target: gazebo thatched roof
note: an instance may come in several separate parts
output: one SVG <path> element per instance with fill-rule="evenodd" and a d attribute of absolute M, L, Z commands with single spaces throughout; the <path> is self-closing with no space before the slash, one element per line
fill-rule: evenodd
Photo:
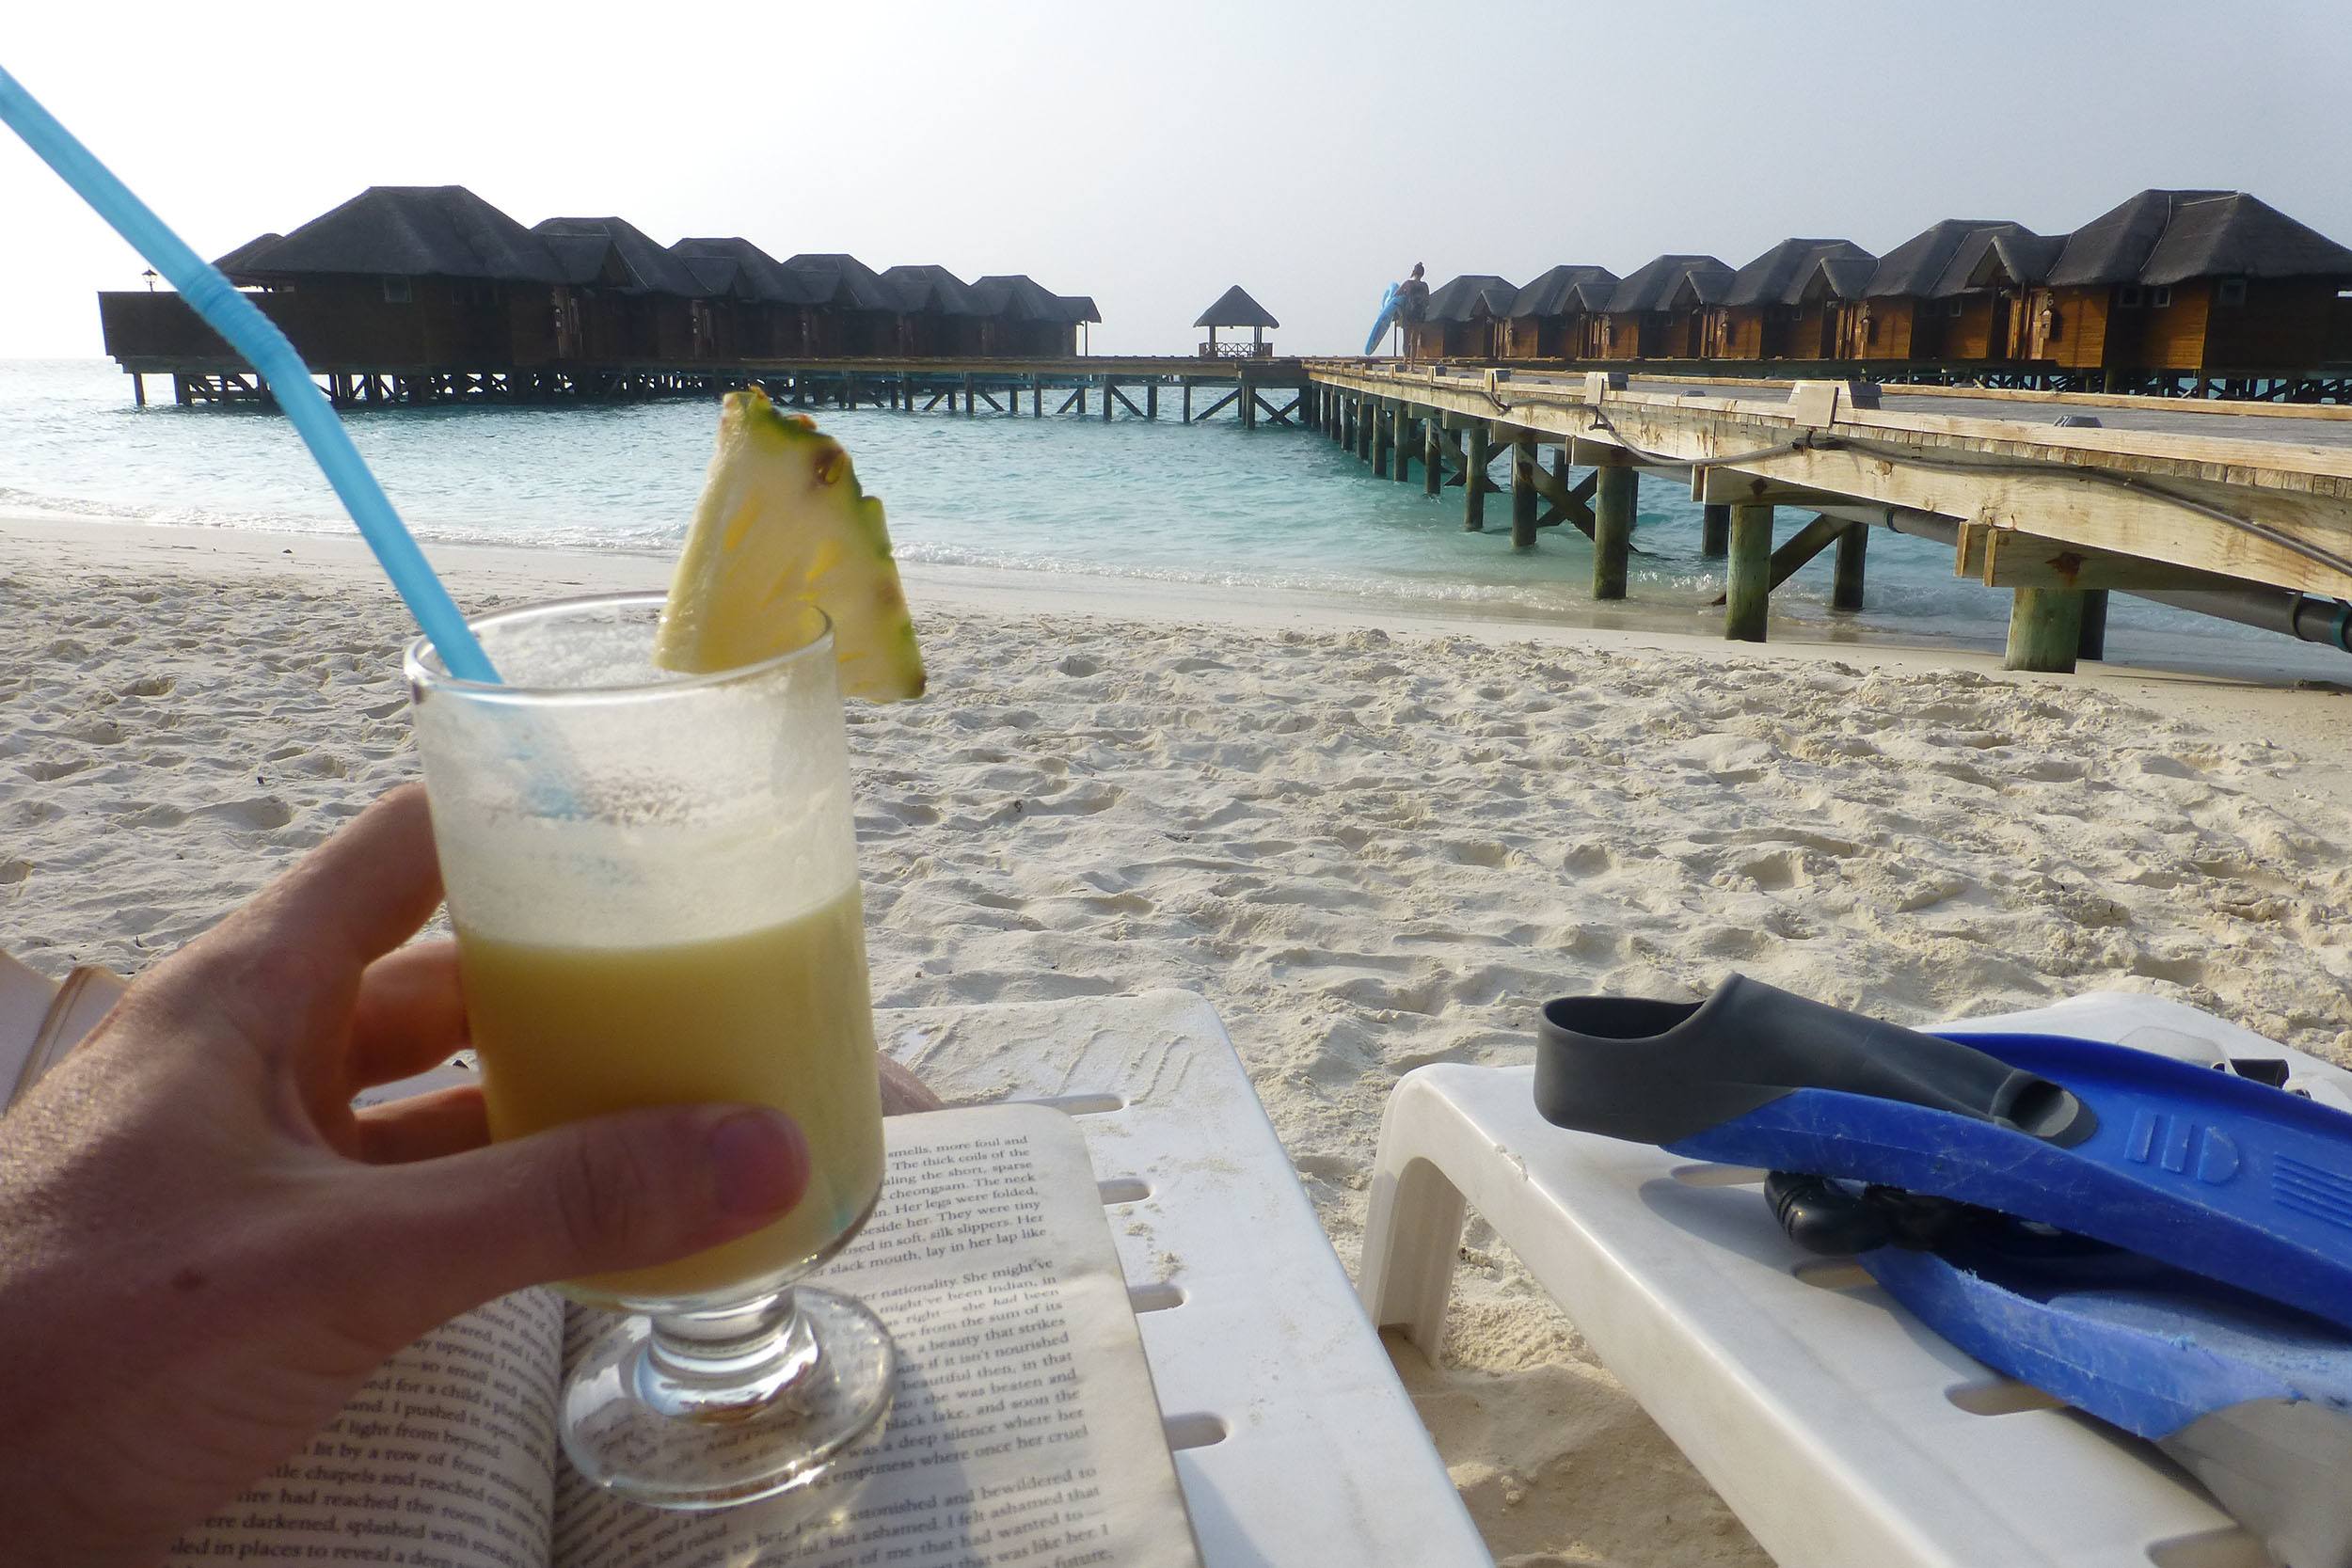
<path fill-rule="evenodd" d="M 281 241 L 285 237 L 274 231 L 251 239 L 215 259 L 211 265 L 234 280 L 238 274 L 247 271 L 251 262 L 260 255 Z"/>
<path fill-rule="evenodd" d="M 1432 292 L 1423 305 L 1421 320 L 1441 322 L 1468 322 L 1480 315 L 1498 317 L 1509 315 L 1520 289 L 1496 275 L 1460 275 Z"/>
<path fill-rule="evenodd" d="M 265 248 L 240 258 L 240 272 L 263 278 L 342 274 L 364 274 L 554 283 L 565 281 L 564 269 L 541 238 L 463 186 L 374 186 L 293 230 Z"/>
<path fill-rule="evenodd" d="M 853 256 L 844 253 L 800 253 L 787 259 L 783 265 L 788 270 L 809 275 L 819 293 L 817 303 L 870 310 L 896 311 L 900 309 L 895 290 L 883 283 L 880 276 Z"/>
<path fill-rule="evenodd" d="M 1586 264 L 1562 264 L 1547 270 L 1517 293 L 1506 313 L 1513 318 L 1562 316 L 1572 309 L 1588 309 L 1605 300 L 1619 279 L 1605 267 Z"/>
<path fill-rule="evenodd" d="M 1867 297 L 1947 298 L 1970 290 L 1969 275 L 1994 240 L 2002 235 L 2039 239 L 2026 227 L 2007 220 L 1941 220 L 1884 254 L 1865 291 Z"/>
<path fill-rule="evenodd" d="M 1194 325 L 1203 327 L 1255 327 L 1271 329 L 1279 327 L 1279 323 L 1237 283 L 1228 290 L 1195 320 Z"/>
<path fill-rule="evenodd" d="M 925 264 L 902 264 L 884 269 L 880 275 L 881 282 L 895 293 L 900 309 L 905 313 L 970 316 L 988 314 L 968 285 L 944 266 Z"/>

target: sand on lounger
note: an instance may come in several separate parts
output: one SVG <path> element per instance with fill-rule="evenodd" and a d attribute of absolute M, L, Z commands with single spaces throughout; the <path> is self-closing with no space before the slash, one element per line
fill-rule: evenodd
<path fill-rule="evenodd" d="M 1973 655 L 1772 649 L 1426 625 L 1373 628 L 1374 611 L 1166 598 L 1089 615 L 1035 607 L 1104 601 L 947 574 L 911 582 L 933 673 L 927 700 L 851 715 L 876 997 L 885 1006 L 1053 998 L 1184 985 L 1217 1006 L 1343 1258 L 1354 1265 L 1380 1106 L 1397 1075 L 1426 1061 L 1522 1062 L 1534 1005 L 1563 990 L 1696 996 L 1730 970 L 1906 1022 L 2026 1006 L 2105 986 L 2177 997 L 2340 1061 L 2352 1036 L 2352 804 L 2337 752 L 2352 701 L 2183 680 L 2004 678 Z M 356 551 L 311 539 L 10 522 L 0 546 L 0 942 L 53 974 L 87 959 L 132 972 L 192 935 L 414 766 L 395 655 L 407 625 Z M 1748 1564 L 1764 1556 L 1484 1226 L 1471 1224 L 1444 1366 L 1398 1349 L 1401 1367 L 1489 1542 L 1505 1563 Z M 651 560 L 438 551 L 466 604 L 661 581 Z"/>

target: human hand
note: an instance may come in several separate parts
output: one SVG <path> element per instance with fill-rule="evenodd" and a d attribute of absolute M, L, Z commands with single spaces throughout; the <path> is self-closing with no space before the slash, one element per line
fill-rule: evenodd
<path fill-rule="evenodd" d="M 137 981 L 87 1041 L 0 1123 L 0 1555 L 13 1563 L 152 1564 L 175 1537 L 307 1440 L 392 1351 L 478 1303 L 536 1282 L 659 1264 L 755 1229 L 796 1203 L 809 1180 L 809 1154 L 798 1128 L 776 1111 L 742 1106 L 677 1106 L 598 1118 L 491 1147 L 479 1089 L 464 1086 L 354 1114 L 354 1092 L 423 1071 L 466 1043 L 453 946 L 443 942 L 395 949 L 434 912 L 442 894 L 421 789 L 396 789 L 214 929 Z"/>

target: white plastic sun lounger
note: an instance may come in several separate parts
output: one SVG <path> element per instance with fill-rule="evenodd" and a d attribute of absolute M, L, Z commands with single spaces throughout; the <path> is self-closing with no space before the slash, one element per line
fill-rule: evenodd
<path fill-rule="evenodd" d="M 1854 1265 L 1801 1252 L 1771 1219 L 1753 1171 L 1687 1163 L 1650 1148 L 1554 1128 L 1533 1108 L 1532 1069 L 1435 1065 L 1409 1073 L 1395 1089 L 1383 1121 L 1359 1290 L 1372 1317 L 1436 1355 L 1467 1202 L 1499 1232 L 1624 1383 L 1778 1561 L 1791 1568 L 2254 1568 L 2268 1561 L 2259 1544 L 2156 1450 L 1992 1372 L 1908 1317 Z M 2076 1035 L 2195 1058 L 2286 1056 L 2294 1086 L 2352 1111 L 2352 1075 L 2182 1005 L 2137 995 L 2101 992 L 2041 1009 L 1943 1027 Z"/>
<path fill-rule="evenodd" d="M 1491 1560 L 1342 1268 L 1213 1008 L 1197 995 L 1166 990 L 1136 996 L 879 1013 L 883 1047 L 951 1101 L 1035 1098 L 1062 1106 L 1084 1131 L 1109 1214 L 1186 1499 L 1207 1568 L 1490 1568 Z"/>

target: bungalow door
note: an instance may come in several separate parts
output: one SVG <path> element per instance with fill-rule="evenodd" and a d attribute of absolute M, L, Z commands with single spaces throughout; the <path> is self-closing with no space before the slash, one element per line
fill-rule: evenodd
<path fill-rule="evenodd" d="M 581 323 L 579 304 L 571 289 L 558 286 L 551 291 L 553 322 L 554 357 L 560 360 L 576 360 L 583 357 Z"/>

